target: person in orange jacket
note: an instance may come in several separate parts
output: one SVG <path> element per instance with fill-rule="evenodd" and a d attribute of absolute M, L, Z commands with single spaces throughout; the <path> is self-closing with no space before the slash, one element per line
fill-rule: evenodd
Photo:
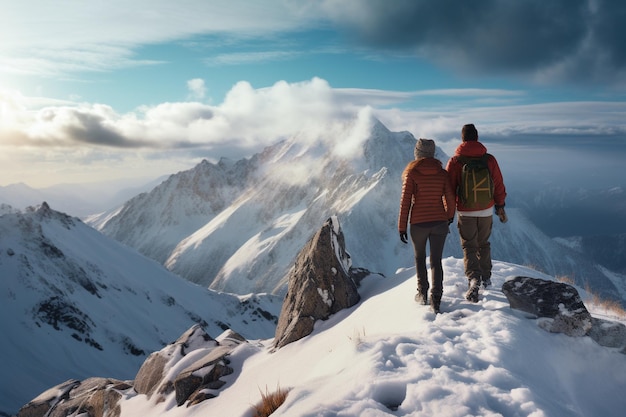
<path fill-rule="evenodd" d="M 481 285 L 486 288 L 491 284 L 491 273 L 492 265 L 490 244 L 489 240 L 492 229 L 494 207 L 496 214 L 503 223 L 507 221 L 505 206 L 506 190 L 498 163 L 495 157 L 487 153 L 487 149 L 479 140 L 478 133 L 474 124 L 467 124 L 462 127 L 461 137 L 462 143 L 456 148 L 454 156 L 449 159 L 446 168 L 450 176 L 451 185 L 456 192 L 457 224 L 464 256 L 464 264 L 465 274 L 468 279 L 468 290 L 466 294 L 466 299 L 473 302 L 477 302 L 479 289 Z M 465 205 L 458 191 L 461 180 L 463 164 L 461 159 L 465 157 L 478 158 L 483 156 L 487 157 L 487 164 L 493 185 L 493 195 L 490 201 L 485 202 L 483 206 L 469 208 Z"/>
<path fill-rule="evenodd" d="M 443 168 L 441 161 L 435 158 L 435 144 L 434 140 L 421 138 L 417 141 L 414 153 L 415 159 L 406 166 L 402 176 L 402 188 L 399 214 L 398 227 L 400 238 L 403 243 L 408 243 L 407 229 L 410 222 L 410 234 L 414 249 L 415 255 L 417 282 L 417 293 L 414 300 L 428 306 L 428 297 L 429 283 L 426 265 L 426 243 L 430 243 L 430 259 L 432 282 L 430 305 L 435 313 L 439 313 L 441 300 L 443 292 L 443 277 L 442 256 L 446 238 L 455 212 L 455 194 L 450 182 L 448 174 Z"/>

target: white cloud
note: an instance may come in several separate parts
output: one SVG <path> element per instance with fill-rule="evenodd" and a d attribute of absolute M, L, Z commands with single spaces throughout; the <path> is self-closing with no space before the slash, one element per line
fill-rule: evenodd
<path fill-rule="evenodd" d="M 200 100 L 204 99 L 206 92 L 206 86 L 204 80 L 199 78 L 195 78 L 187 81 L 187 87 L 189 91 L 188 99 L 194 100 Z"/>
<path fill-rule="evenodd" d="M 229 34 L 236 37 L 260 36 L 305 27 L 311 19 L 310 15 L 299 13 L 300 6 L 287 2 L 268 0 L 250 2 L 246 0 L 215 0 L 210 2 L 194 0 L 183 0 L 176 2 L 162 0 L 108 1 L 105 6 L 97 2 L 23 0 L 3 2 L 0 18 L 0 71 L 21 74 L 38 74 L 46 76 L 81 71 L 98 71 L 142 65 L 152 65 L 160 61 L 135 59 L 135 50 L 140 46 L 187 39 L 202 34 Z"/>
<path fill-rule="evenodd" d="M 296 51 L 263 51 L 259 52 L 240 52 L 236 53 L 220 54 L 214 57 L 205 59 L 204 63 L 208 66 L 237 65 L 270 61 L 283 60 L 291 58 L 295 56 L 301 55 L 301 53 Z"/>
<path fill-rule="evenodd" d="M 117 160 L 115 175 L 130 174 L 120 168 L 125 160 L 133 161 L 133 170 L 143 167 L 147 173 L 160 170 L 159 175 L 176 172 L 186 160 L 189 168 L 201 158 L 216 160 L 223 156 L 235 159 L 249 156 L 282 139 L 295 136 L 303 145 L 313 147 L 322 140 L 342 156 L 357 155 L 368 133 L 370 115 L 378 118 L 392 131 L 409 131 L 417 137 L 433 137 L 448 153 L 457 145 L 461 125 L 471 122 L 477 125 L 481 137 L 506 142 L 508 138 L 530 137 L 555 138 L 568 147 L 573 137 L 588 139 L 594 137 L 626 134 L 622 115 L 626 112 L 626 102 L 595 102 L 468 106 L 457 98 L 466 95 L 479 99 L 485 95 L 483 90 L 443 90 L 403 93 L 374 90 L 334 89 L 325 80 L 314 78 L 308 81 L 296 83 L 279 82 L 268 88 L 255 89 L 247 82 L 236 83 L 219 106 L 196 101 L 168 103 L 143 107 L 133 112 L 120 114 L 108 105 L 64 102 L 25 97 L 17 92 L 0 92 L 0 145 L 4 159 L 0 176 L 4 183 L 26 181 L 26 169 L 17 166 L 15 161 L 21 161 L 38 173 L 39 181 L 52 181 L 58 173 L 67 172 L 69 166 L 101 166 L 103 170 L 93 170 L 93 174 L 104 175 L 106 166 L 100 160 Z M 385 107 L 421 94 L 448 94 L 459 105 L 423 110 L 407 110 Z M 189 82 L 190 91 L 202 93 L 205 84 L 199 78 Z M 514 103 L 519 94 L 505 91 L 500 94 Z"/>

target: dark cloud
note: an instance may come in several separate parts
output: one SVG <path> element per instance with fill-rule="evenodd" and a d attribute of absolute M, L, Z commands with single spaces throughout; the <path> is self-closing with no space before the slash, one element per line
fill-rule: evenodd
<path fill-rule="evenodd" d="M 103 146 L 123 148 L 129 148 L 140 147 L 145 144 L 138 141 L 130 140 L 117 132 L 111 127 L 106 126 L 106 119 L 99 115 L 86 112 L 75 111 L 72 115 L 72 122 L 60 127 L 64 137 L 68 138 L 73 141 Z"/>
<path fill-rule="evenodd" d="M 328 0 L 327 7 L 338 26 L 343 27 L 360 42 L 372 47 L 411 51 L 450 67 L 459 72 L 469 71 L 492 74 L 513 72 L 541 78 L 577 80 L 593 78 L 591 71 L 601 77 L 612 76 L 614 82 L 626 81 L 624 66 L 626 59 L 626 2 L 619 0 L 486 0 L 467 1 L 447 0 L 396 0 L 392 2 L 385 0 Z"/>

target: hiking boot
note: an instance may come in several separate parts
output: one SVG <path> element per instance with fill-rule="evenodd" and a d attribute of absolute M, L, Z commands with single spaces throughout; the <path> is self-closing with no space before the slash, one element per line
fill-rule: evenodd
<path fill-rule="evenodd" d="M 431 300 L 431 307 L 432 311 L 436 314 L 439 314 L 440 312 L 440 300 L 435 300 L 433 297 Z"/>
<path fill-rule="evenodd" d="M 422 304 L 423 305 L 428 305 L 428 300 L 427 293 L 422 293 L 418 292 L 415 296 L 415 301 Z"/>
<path fill-rule="evenodd" d="M 478 280 L 476 279 L 472 279 L 469 283 L 469 287 L 467 292 L 465 296 L 466 300 L 473 302 L 478 302 L 479 290 L 480 285 Z"/>
<path fill-rule="evenodd" d="M 487 288 L 491 286 L 492 284 L 491 279 L 489 278 L 484 279 L 483 277 L 482 284 L 483 288 Z"/>

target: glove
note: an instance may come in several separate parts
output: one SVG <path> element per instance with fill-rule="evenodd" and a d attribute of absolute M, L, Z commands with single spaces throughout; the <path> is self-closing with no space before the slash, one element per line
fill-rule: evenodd
<path fill-rule="evenodd" d="M 408 243 L 408 239 L 407 232 L 401 232 L 399 233 L 400 237 L 400 240 L 404 243 Z"/>
<path fill-rule="evenodd" d="M 505 211 L 504 206 L 496 206 L 496 214 L 499 218 L 500 222 L 505 223 L 508 221 L 508 218 Z"/>
<path fill-rule="evenodd" d="M 451 225 L 453 223 L 454 219 L 455 218 L 451 218 L 449 219 L 448 220 L 448 225 Z"/>

